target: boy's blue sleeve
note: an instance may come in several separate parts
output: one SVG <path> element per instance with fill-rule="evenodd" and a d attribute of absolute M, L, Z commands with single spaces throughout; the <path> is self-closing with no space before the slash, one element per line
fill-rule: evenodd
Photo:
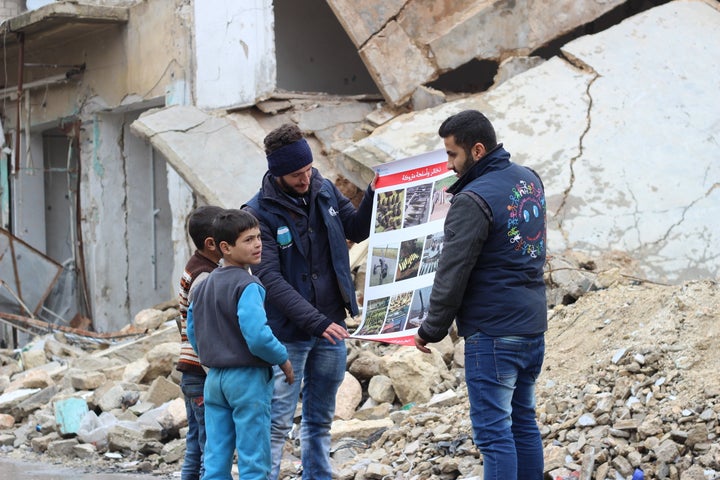
<path fill-rule="evenodd" d="M 267 323 L 266 313 L 264 307 L 265 290 L 260 284 L 253 282 L 245 288 L 238 302 L 237 311 L 239 325 L 242 333 L 252 354 L 273 365 L 280 365 L 288 359 L 287 349 L 273 334 Z"/>
<path fill-rule="evenodd" d="M 197 345 L 195 335 L 194 325 L 193 306 L 193 302 L 191 302 L 188 308 L 186 320 L 186 333 L 189 341 L 194 351 L 197 352 Z"/>

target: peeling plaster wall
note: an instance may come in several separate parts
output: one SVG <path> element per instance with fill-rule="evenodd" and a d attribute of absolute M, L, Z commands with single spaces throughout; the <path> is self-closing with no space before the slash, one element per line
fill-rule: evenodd
<path fill-rule="evenodd" d="M 276 65 L 275 61 L 272 0 L 247 0 L 230 2 L 222 0 L 194 0 L 196 69 L 195 79 L 196 105 L 201 108 L 216 109 L 234 106 L 249 106 L 274 91 L 276 80 Z"/>
<path fill-rule="evenodd" d="M 26 36 L 25 63 L 55 63 L 61 65 L 75 65 L 86 64 L 86 69 L 84 73 L 63 84 L 57 84 L 25 91 L 25 95 L 30 95 L 30 117 L 32 125 L 38 125 L 50 123 L 57 125 L 58 120 L 76 115 L 95 97 L 101 98 L 101 106 L 119 104 L 126 92 L 125 57 L 123 50 L 124 27 L 116 25 L 109 25 L 98 34 L 72 38 L 60 44 L 44 47 L 40 50 L 33 48 L 33 35 Z M 25 68 L 22 83 L 26 84 L 66 72 L 69 68 L 35 68 Z M 17 86 L 17 49 L 9 50 L 5 60 L 4 76 L 8 86 Z M 15 100 L 3 104 L 7 119 L 6 131 L 15 127 Z"/>
<path fill-rule="evenodd" d="M 122 73 L 126 80 L 126 86 L 121 103 L 126 104 L 137 100 L 170 96 L 175 97 L 171 103 L 191 103 L 190 84 L 192 80 L 192 10 L 188 0 L 155 0 L 141 3 L 131 8 L 126 35 L 127 67 Z"/>
<path fill-rule="evenodd" d="M 188 78 L 192 67 L 192 9 L 189 0 L 154 1 L 133 5 L 127 25 L 106 25 L 93 34 L 74 34 L 65 41 L 42 49 L 34 48 L 32 34 L 26 38 L 26 63 L 86 64 L 85 72 L 67 83 L 30 91 L 30 120 L 35 131 L 56 127 L 64 120 L 78 118 L 82 121 L 80 155 L 82 175 L 80 195 L 85 262 L 95 328 L 104 332 L 122 329 L 139 310 L 176 296 L 175 281 L 187 255 L 175 262 L 173 246 L 174 237 L 181 237 L 176 230 L 182 230 L 192 194 L 180 187 L 168 186 L 166 161 L 159 155 L 155 156 L 156 204 L 160 212 L 155 220 L 154 242 L 149 180 L 150 146 L 129 132 L 128 124 L 144 109 L 162 104 L 166 98 L 172 103 L 187 103 L 192 101 Z M 45 251 L 43 177 L 23 168 L 13 186 L 13 215 L 19 226 L 15 229 L 41 251 Z M 57 69 L 27 68 L 24 83 L 61 73 Z M 43 165 L 41 133 L 33 134 L 32 155 L 35 166 Z M 3 106 L 10 124 L 5 129 L 14 128 L 14 103 L 6 102 Z M 16 68 L 6 68 L 8 85 L 16 84 Z M 17 64 L 16 48 L 5 56 L 6 65 Z M 183 205 L 173 222 L 170 201 L 171 194 L 175 205 Z M 185 246 L 179 253 L 188 253 Z"/>
<path fill-rule="evenodd" d="M 111 109 L 151 99 L 163 98 L 169 94 L 180 95 L 190 102 L 189 73 L 192 69 L 191 41 L 192 33 L 191 17 L 192 13 L 187 0 L 144 1 L 130 8 L 128 24 L 110 24 L 93 34 L 74 34 L 56 45 L 43 45 L 43 49 L 33 48 L 34 35 L 26 35 L 25 63 L 53 63 L 63 65 L 85 64 L 85 71 L 66 83 L 30 90 L 32 125 L 38 125 L 100 109 Z M 17 85 L 17 47 L 5 53 L 5 85 Z M 24 77 L 25 84 L 64 72 L 68 69 L 44 68 L 25 68 Z M 8 115 L 5 131 L 14 128 L 14 115 Z M 3 106 L 7 112 L 14 112 L 14 101 Z"/>
<path fill-rule="evenodd" d="M 172 277 L 174 258 L 171 239 L 172 219 L 168 197 L 167 174 L 166 163 L 162 156 L 154 152 L 150 144 L 130 133 L 130 124 L 139 116 L 138 111 L 123 115 L 123 139 L 122 144 L 125 167 L 126 188 L 123 193 L 126 199 L 127 221 L 127 241 L 130 254 L 128 260 L 128 292 L 129 310 L 131 317 L 143 309 L 162 301 L 175 297 L 176 293 L 175 283 L 179 280 Z"/>
<path fill-rule="evenodd" d="M 98 114 L 86 120 L 81 138 L 82 178 L 81 184 L 83 232 L 89 288 L 93 302 L 93 320 L 98 331 L 117 331 L 124 327 L 138 311 L 175 296 L 175 279 L 172 275 L 175 261 L 172 245 L 172 214 L 170 209 L 165 160 L 159 155 L 154 156 L 149 144 L 130 133 L 129 124 L 138 117 L 139 111 L 125 114 Z"/>
<path fill-rule="evenodd" d="M 184 271 L 184 267 L 186 262 L 194 252 L 195 248 L 187 233 L 186 222 L 189 215 L 196 205 L 193 191 L 181 176 L 166 162 L 166 170 L 169 208 L 172 217 L 170 231 L 171 252 L 174 252 L 175 260 L 172 270 L 171 279 L 171 287 L 177 289 L 178 285 L 172 283 L 172 280 L 179 281 Z M 173 289 L 173 297 L 177 292 Z M 156 155 L 163 156 L 156 151 Z"/>
<path fill-rule="evenodd" d="M 80 147 L 82 168 L 81 187 L 82 209 L 81 213 L 88 281 L 93 305 L 92 315 L 96 329 L 103 332 L 116 331 L 127 325 L 130 315 L 128 293 L 128 270 L 127 209 L 125 193 L 125 160 L 120 144 L 123 128 L 121 115 L 97 114 L 83 120 L 84 127 L 81 134 Z"/>

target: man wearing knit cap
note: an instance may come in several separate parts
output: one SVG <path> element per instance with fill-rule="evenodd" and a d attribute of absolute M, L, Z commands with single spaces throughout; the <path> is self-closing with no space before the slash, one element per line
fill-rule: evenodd
<path fill-rule="evenodd" d="M 312 166 L 312 151 L 296 124 L 285 124 L 269 133 L 263 141 L 269 165 L 260 190 L 244 207 L 259 219 L 263 246 L 263 257 L 261 263 L 253 267 L 253 273 L 260 278 L 267 291 L 266 304 L 268 322 L 274 334 L 286 345 L 296 378 L 292 385 L 285 384 L 280 369 L 275 369 L 275 388 L 272 403 L 272 470 L 269 479 L 278 479 L 284 444 L 292 425 L 298 399 L 302 393 L 302 417 L 300 435 L 302 455 L 302 479 L 331 480 L 332 472 L 329 457 L 331 424 L 334 416 L 336 392 L 344 378 L 347 352 L 344 339 L 348 337 L 345 320 L 348 315 L 356 316 L 358 311 L 346 240 L 360 242 L 369 236 L 374 192 L 373 184 L 369 185 L 358 208 Z"/>

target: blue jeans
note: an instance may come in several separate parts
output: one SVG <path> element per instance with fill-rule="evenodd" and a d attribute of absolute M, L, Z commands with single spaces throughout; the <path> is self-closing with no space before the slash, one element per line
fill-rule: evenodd
<path fill-rule="evenodd" d="M 302 479 L 315 480 L 330 480 L 332 476 L 329 454 L 331 440 L 330 431 L 335 409 L 335 397 L 338 389 L 343 380 L 346 367 L 347 349 L 344 342 L 339 342 L 334 345 L 322 338 L 314 338 L 310 340 L 285 343 L 295 375 L 295 382 L 291 385 L 286 384 L 280 368 L 275 365 L 275 387 L 272 402 L 271 438 L 272 446 L 272 470 L 268 479 L 274 480 L 278 478 L 283 450 L 288 433 L 292 427 L 294 414 L 299 397 L 302 393 L 302 416 L 300 434 L 302 456 Z"/>
<path fill-rule="evenodd" d="M 505 337 L 491 337 L 478 332 L 465 340 L 465 367 L 470 405 L 470 415 L 474 433 L 474 440 L 483 456 L 484 468 L 484 480 L 542 480 L 544 463 L 541 436 L 536 422 L 535 401 L 535 383 L 542 367 L 545 348 L 544 335 L 532 337 L 509 336 Z"/>
<path fill-rule="evenodd" d="M 205 448 L 204 457 L 205 472 L 202 480 L 232 480 L 231 474 L 233 457 L 235 450 L 238 456 L 237 464 L 240 478 L 244 480 L 265 480 L 270 472 L 271 462 L 270 439 L 270 406 L 273 388 L 273 373 L 270 367 L 248 367 L 231 368 L 210 368 L 205 385 L 206 423 L 208 441 Z"/>
<path fill-rule="evenodd" d="M 181 390 L 184 396 L 188 423 L 188 431 L 186 437 L 186 450 L 181 472 L 181 480 L 200 480 L 203 473 L 203 454 L 206 436 L 205 430 L 204 407 L 204 391 L 205 375 L 183 372 L 181 378 Z"/>

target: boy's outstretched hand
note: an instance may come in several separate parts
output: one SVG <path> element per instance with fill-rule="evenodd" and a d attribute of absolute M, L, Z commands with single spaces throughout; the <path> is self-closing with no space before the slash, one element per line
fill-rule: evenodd
<path fill-rule="evenodd" d="M 285 380 L 287 384 L 293 384 L 294 382 L 294 373 L 291 362 L 290 362 L 288 358 L 283 364 L 279 365 L 280 369 L 282 370 L 285 375 Z"/>

